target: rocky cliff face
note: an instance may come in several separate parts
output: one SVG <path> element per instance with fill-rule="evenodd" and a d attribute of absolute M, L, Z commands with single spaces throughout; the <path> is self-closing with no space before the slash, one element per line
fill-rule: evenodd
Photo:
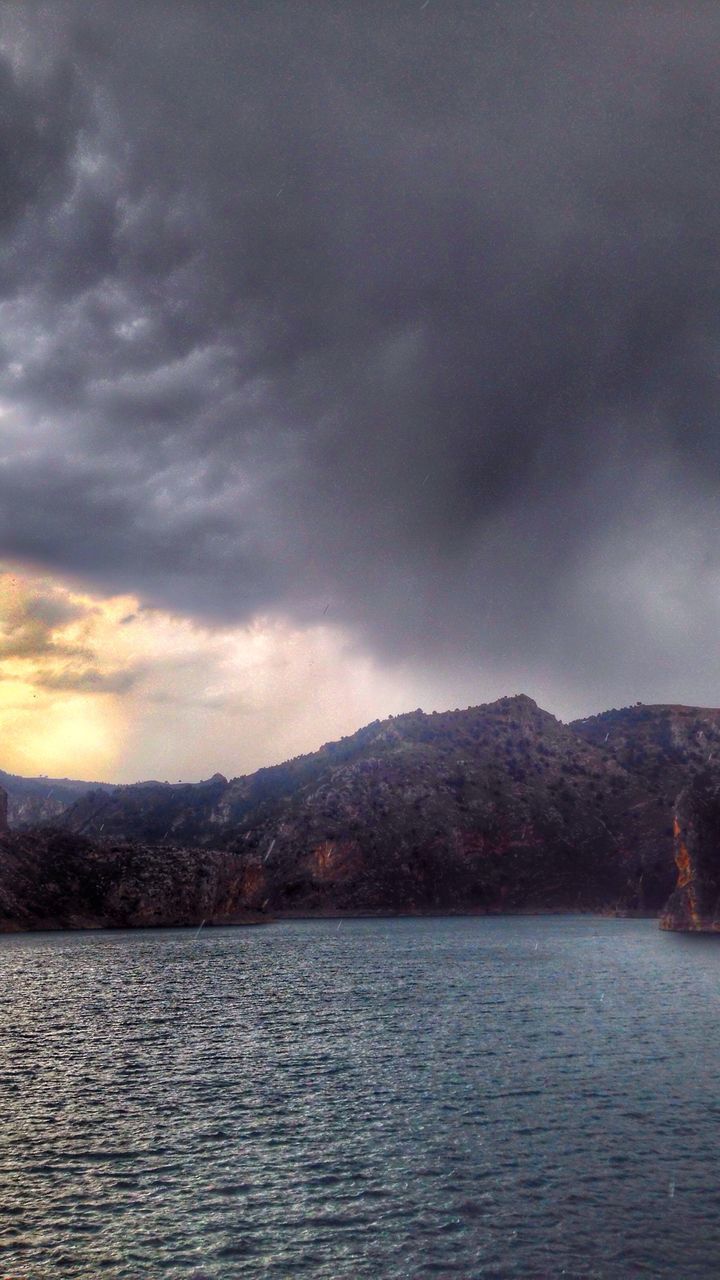
<path fill-rule="evenodd" d="M 94 845 L 80 836 L 54 830 L 6 834 L 0 838 L 0 931 L 39 929 L 252 923 L 264 917 L 246 907 L 247 874 L 239 858 L 228 852 L 114 844 Z"/>
<path fill-rule="evenodd" d="M 696 778 L 679 796 L 674 819 L 674 849 L 678 875 L 676 887 L 661 917 L 661 928 L 693 932 L 720 932 L 720 778 L 705 772 Z"/>

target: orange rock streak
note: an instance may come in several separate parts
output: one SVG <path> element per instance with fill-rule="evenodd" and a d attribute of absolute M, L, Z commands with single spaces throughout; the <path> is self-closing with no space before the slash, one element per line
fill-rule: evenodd
<path fill-rule="evenodd" d="M 678 870 L 678 888 L 686 890 L 686 898 L 692 923 L 694 929 L 701 929 L 701 923 L 693 881 L 692 866 L 690 856 L 686 845 L 682 838 L 682 832 L 677 816 L 675 816 L 673 826 L 675 841 L 675 859 Z"/>

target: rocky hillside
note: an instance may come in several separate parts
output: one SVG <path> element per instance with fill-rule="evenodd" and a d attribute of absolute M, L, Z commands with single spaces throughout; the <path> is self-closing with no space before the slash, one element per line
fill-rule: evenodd
<path fill-rule="evenodd" d="M 674 796 L 700 771 L 707 769 L 720 771 L 720 710 L 672 705 L 643 705 L 638 703 L 633 707 L 610 711 L 571 723 L 570 728 L 589 742 L 605 751 L 628 772 L 643 780 L 650 791 L 656 794 Z"/>
<path fill-rule="evenodd" d="M 0 785 L 8 796 L 8 819 L 11 827 L 16 828 L 28 827 L 54 820 L 92 787 L 97 791 L 115 790 L 112 784 L 95 784 L 84 781 L 41 777 L 27 778 L 0 771 Z"/>
<path fill-rule="evenodd" d="M 419 711 L 374 723 L 319 751 L 229 782 L 220 775 L 200 784 L 147 783 L 88 792 L 58 817 L 67 849 L 74 847 L 107 851 L 141 844 L 154 878 L 165 865 L 202 866 L 212 850 L 235 885 L 232 911 L 278 912 L 569 909 L 616 911 L 659 911 L 674 888 L 673 809 L 676 793 L 699 772 L 720 765 L 720 712 L 680 707 L 634 707 L 564 725 L 522 694 L 469 710 L 427 715 Z M 158 880 L 157 901 L 167 891 Z"/>
<path fill-rule="evenodd" d="M 707 755 L 710 726 L 696 727 L 697 713 L 674 708 L 669 732 L 664 708 L 633 708 L 565 726 L 522 695 L 470 710 L 427 715 L 419 711 L 375 723 L 308 756 L 228 782 L 219 776 L 195 786 L 152 783 L 85 796 L 63 816 L 64 828 L 97 839 L 133 839 L 224 848 L 240 857 L 254 888 L 247 905 L 277 910 L 565 907 L 658 910 L 673 888 L 672 807 L 678 788 Z"/>
<path fill-rule="evenodd" d="M 112 838 L 158 843 L 167 842 L 195 845 L 213 843 L 215 834 L 221 822 L 222 802 L 229 785 L 226 778 L 217 773 L 210 780 L 194 784 L 186 783 L 171 784 L 152 781 L 111 788 L 90 787 L 54 821 L 64 829 L 106 840 Z"/>
<path fill-rule="evenodd" d="M 246 908 L 242 864 L 228 852 L 188 850 L 159 846 L 103 844 L 98 846 L 72 833 L 50 829 L 0 834 L 0 931 L 38 929 L 251 923 L 263 918 Z"/>

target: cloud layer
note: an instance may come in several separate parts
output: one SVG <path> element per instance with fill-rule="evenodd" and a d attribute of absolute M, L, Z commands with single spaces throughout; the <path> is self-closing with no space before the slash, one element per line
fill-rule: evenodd
<path fill-rule="evenodd" d="M 110 593 L 125 592 L 222 629 L 270 616 L 303 627 L 335 622 L 384 663 L 466 673 L 467 702 L 503 673 L 569 711 L 642 698 L 718 702 L 718 453 L 720 86 L 716 72 L 720 12 L 713 4 L 637 3 L 326 3 L 63 3 L 8 6 L 0 14 L 0 191 L 0 548 L 7 556 Z"/>
<path fill-rule="evenodd" d="M 197 780 L 218 770 L 231 777 L 317 747 L 323 739 L 340 737 L 381 714 L 401 712 L 423 700 L 427 692 L 422 676 L 402 668 L 385 673 L 333 626 L 298 627 L 261 617 L 246 625 L 204 627 L 186 618 L 143 606 L 133 597 L 91 597 L 40 577 L 7 571 L 0 574 L 0 727 L 3 769 L 24 774 L 47 774 L 131 782 L 148 777 Z M 457 699 L 458 687 L 447 681 L 441 688 L 439 707 Z"/>

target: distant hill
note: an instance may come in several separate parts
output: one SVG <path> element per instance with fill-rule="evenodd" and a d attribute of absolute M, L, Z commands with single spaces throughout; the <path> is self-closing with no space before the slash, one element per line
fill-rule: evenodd
<path fill-rule="evenodd" d="M 11 827 L 32 826 L 55 819 L 92 787 L 97 791 L 113 791 L 116 784 L 94 783 L 64 778 L 60 779 L 44 777 L 26 778 L 0 770 L 0 785 L 8 794 L 8 820 Z"/>
<path fill-rule="evenodd" d="M 564 725 L 522 694 L 463 711 L 426 714 L 420 710 L 374 723 L 311 754 L 229 781 L 220 775 L 199 784 L 142 783 L 130 786 L 93 788 L 53 819 L 67 837 L 113 853 L 115 867 L 126 864 L 116 851 L 130 844 L 167 851 L 153 855 L 152 865 L 167 867 L 167 923 L 173 918 L 169 848 L 195 850 L 198 866 L 210 850 L 229 855 L 237 873 L 224 910 L 270 912 L 478 910 L 540 910 L 659 911 L 675 886 L 672 825 L 675 796 L 700 770 L 720 773 L 720 711 L 673 706 L 630 707 Z"/>

